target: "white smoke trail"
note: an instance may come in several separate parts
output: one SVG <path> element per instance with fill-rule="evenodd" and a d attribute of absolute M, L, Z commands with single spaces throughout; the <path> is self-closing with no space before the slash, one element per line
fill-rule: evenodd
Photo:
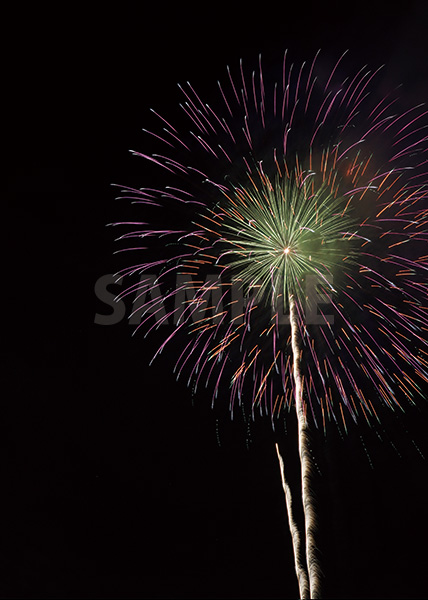
<path fill-rule="evenodd" d="M 292 538 L 296 572 L 298 581 L 300 598 L 305 599 L 310 598 L 310 593 L 309 582 L 306 564 L 305 551 L 305 546 L 301 539 L 302 535 L 300 530 L 297 524 L 293 508 L 293 501 L 290 487 L 286 480 L 285 474 L 284 463 L 277 443 L 276 448 L 280 466 L 282 482 L 285 494 L 288 517 L 290 531 Z"/>
<path fill-rule="evenodd" d="M 301 465 L 301 473 L 302 499 L 305 521 L 306 558 L 309 579 L 310 599 L 321 598 L 321 570 L 317 556 L 317 549 L 315 541 L 315 534 L 317 527 L 317 517 L 314 505 L 314 498 L 311 487 L 312 471 L 312 462 L 310 452 L 309 427 L 304 413 L 302 379 L 300 369 L 300 342 L 298 322 L 298 314 L 294 296 L 290 295 L 289 304 L 291 331 L 291 341 L 293 356 L 293 375 L 295 386 L 295 401 L 298 425 L 299 452 Z"/>

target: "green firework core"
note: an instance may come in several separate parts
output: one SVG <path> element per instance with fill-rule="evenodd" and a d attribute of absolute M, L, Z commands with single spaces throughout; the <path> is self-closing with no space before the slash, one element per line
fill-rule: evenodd
<path fill-rule="evenodd" d="M 251 180 L 250 185 L 234 187 L 232 194 L 226 193 L 226 202 L 222 206 L 222 240 L 226 247 L 222 256 L 236 277 L 240 279 L 244 289 L 256 288 L 259 301 L 275 305 L 282 296 L 285 307 L 291 295 L 302 298 L 305 293 L 303 282 L 308 275 L 315 277 L 333 291 L 333 282 L 346 263 L 352 260 L 358 226 L 357 219 L 352 215 L 351 200 L 338 194 L 336 189 L 324 181 L 319 182 L 316 172 L 310 171 L 292 176 L 276 176 L 273 183 L 260 171 L 260 183 L 256 184 Z"/>

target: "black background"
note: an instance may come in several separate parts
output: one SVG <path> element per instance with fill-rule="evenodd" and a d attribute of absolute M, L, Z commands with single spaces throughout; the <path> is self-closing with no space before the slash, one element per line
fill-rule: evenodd
<path fill-rule="evenodd" d="M 189 390 L 170 373 L 171 356 L 148 367 L 155 341 L 134 337 L 126 321 L 110 327 L 93 324 L 96 313 L 110 312 L 94 295 L 96 279 L 116 269 L 112 231 L 105 224 L 121 217 L 110 183 L 143 186 L 146 166 L 128 153 L 128 149 L 142 149 L 146 139 L 142 132 L 151 106 L 163 114 L 173 114 L 180 99 L 176 83 L 190 80 L 202 94 L 216 93 L 216 79 L 226 79 L 226 64 L 237 65 L 240 57 L 278 57 L 288 47 L 297 62 L 311 59 L 319 48 L 335 59 L 348 47 L 354 63 L 376 67 L 385 62 L 383 85 L 403 83 L 403 94 L 410 105 L 426 100 L 428 69 L 428 14 L 425 3 L 264 3 L 177 5 L 139 3 L 94 11 L 67 7 L 16 11 L 5 19 L 3 141 L 5 175 L 3 213 L 5 307 L 3 313 L 2 478 L 2 495 L 7 502 L 0 531 L 4 553 L 1 597 L 292 598 L 298 595 L 277 460 L 269 426 L 256 422 L 249 438 L 246 427 L 211 409 L 203 395 L 192 404 Z M 335 435 L 315 443 L 322 476 L 318 477 L 319 537 L 327 598 L 426 598 L 427 467 L 416 446 L 428 457 L 426 438 L 427 411 L 424 407 L 388 417 L 377 433 L 363 427 L 342 441 Z"/>

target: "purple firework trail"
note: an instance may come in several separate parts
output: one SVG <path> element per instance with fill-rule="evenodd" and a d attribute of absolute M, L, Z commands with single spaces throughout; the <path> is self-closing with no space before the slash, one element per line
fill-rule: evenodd
<path fill-rule="evenodd" d="M 273 421 L 295 405 L 301 429 L 310 424 L 326 432 L 328 422 L 335 422 L 342 432 L 361 418 L 370 423 L 380 420 L 380 408 L 403 410 L 405 403 L 414 404 L 428 378 L 427 328 L 428 220 L 427 189 L 427 111 L 423 104 L 400 110 L 400 99 L 393 93 L 379 97 L 374 86 L 380 70 L 372 71 L 365 67 L 343 78 L 344 53 L 329 72 L 319 66 L 320 56 L 299 66 L 289 63 L 286 51 L 276 77 L 262 69 L 261 57 L 253 71 L 246 74 L 241 60 L 235 74 L 227 67 L 226 84 L 218 82 L 219 97 L 215 109 L 203 101 L 189 82 L 181 87 L 184 124 L 180 128 L 153 110 L 159 128 L 147 132 L 160 149 L 153 153 L 132 152 L 158 169 L 164 183 L 161 188 L 122 188 L 121 196 L 135 203 L 135 220 L 114 224 L 127 230 L 119 237 L 125 250 L 150 256 L 119 271 L 118 278 L 137 275 L 141 278 L 120 295 L 138 297 L 137 315 L 146 334 L 168 322 L 176 325 L 157 351 L 156 356 L 176 340 L 182 344 L 175 366 L 177 377 L 187 374 L 189 385 L 211 387 L 213 400 L 226 398 L 231 414 L 245 401 Z M 305 510 L 307 555 L 310 595 L 318 597 L 318 575 L 311 572 L 310 548 L 314 525 Z M 302 445 L 302 492 L 311 467 L 305 473 Z"/>

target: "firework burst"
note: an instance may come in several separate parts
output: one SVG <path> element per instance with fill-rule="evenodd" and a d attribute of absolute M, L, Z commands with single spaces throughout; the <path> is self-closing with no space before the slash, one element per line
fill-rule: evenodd
<path fill-rule="evenodd" d="M 165 210 L 165 226 L 157 230 L 139 221 L 116 224 L 120 226 L 139 226 L 119 237 L 129 248 L 129 239 L 146 240 L 151 259 L 124 269 L 117 276 L 140 274 L 140 280 L 121 295 L 137 295 L 140 324 L 146 331 L 174 321 L 175 327 L 158 352 L 186 329 L 185 342 L 175 368 L 178 375 L 186 372 L 194 386 L 212 384 L 214 398 L 224 380 L 231 410 L 246 394 L 250 402 L 274 418 L 294 399 L 290 329 L 286 315 L 290 295 L 295 295 L 301 342 L 305 415 L 310 413 L 317 427 L 332 419 L 346 431 L 349 419 L 377 419 L 379 404 L 401 409 L 401 398 L 413 403 L 427 377 L 427 252 L 426 163 L 427 135 L 424 105 L 397 112 L 397 97 L 376 98 L 368 90 L 377 73 L 362 69 L 343 81 L 338 76 L 340 60 L 321 82 L 315 73 L 318 54 L 311 63 L 288 67 L 285 53 L 279 81 L 265 82 L 260 60 L 250 77 L 245 76 L 242 61 L 235 80 L 228 68 L 228 90 L 218 83 L 222 105 L 215 110 L 201 100 L 190 84 L 182 87 L 184 112 L 190 128 L 180 132 L 163 117 L 153 111 L 161 126 L 155 138 L 163 150 L 150 154 L 132 152 L 163 170 L 166 185 L 161 189 L 122 189 L 138 208 Z"/>
<path fill-rule="evenodd" d="M 203 102 L 189 83 L 181 88 L 186 125 L 180 130 L 153 110 L 160 128 L 149 133 L 161 149 L 151 153 L 132 152 L 162 171 L 166 184 L 161 188 L 122 188 L 121 197 L 131 198 L 141 215 L 141 203 L 160 225 L 159 229 L 139 220 L 114 224 L 131 228 L 118 238 L 126 245 L 120 250 L 147 251 L 150 258 L 119 271 L 118 278 L 137 274 L 141 278 L 120 295 L 137 297 L 138 328 L 149 332 L 168 323 L 175 326 L 155 353 L 155 357 L 176 339 L 183 343 L 175 364 L 177 378 L 185 374 L 195 393 L 201 385 L 211 387 L 213 400 L 227 398 L 231 414 L 245 401 L 274 421 L 293 405 L 298 415 L 303 498 L 306 526 L 306 566 L 298 572 L 302 596 L 319 597 L 319 569 L 313 558 L 315 520 L 310 495 L 310 470 L 306 440 L 308 423 L 326 431 L 330 421 L 344 431 L 360 418 L 374 423 L 383 407 L 402 411 L 406 402 L 414 404 L 428 378 L 427 327 L 428 224 L 426 154 L 428 143 L 425 106 L 421 105 L 399 111 L 399 99 L 393 94 L 380 97 L 370 91 L 379 73 L 363 68 L 344 79 L 340 75 L 345 54 L 328 73 L 317 67 L 319 56 L 300 66 L 288 64 L 286 52 L 277 80 L 264 76 L 260 56 L 256 68 L 247 76 L 241 62 L 235 74 L 227 68 L 227 87 L 219 83 L 219 105 L 214 108 Z M 145 241 L 145 248 L 128 244 L 132 239 Z M 296 566 L 301 543 L 296 532 Z"/>

